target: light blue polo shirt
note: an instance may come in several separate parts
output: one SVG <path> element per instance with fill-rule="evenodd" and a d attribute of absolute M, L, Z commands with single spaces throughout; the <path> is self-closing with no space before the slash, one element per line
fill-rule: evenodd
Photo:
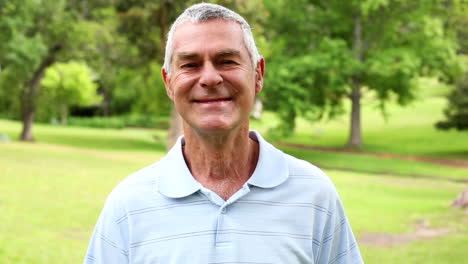
<path fill-rule="evenodd" d="M 252 131 L 249 136 L 259 142 L 260 151 L 257 166 L 252 176 L 241 189 L 226 201 L 210 190 L 205 188 L 193 178 L 184 160 L 182 149 L 182 137 L 163 159 L 129 176 L 114 189 L 107 199 L 94 231 L 84 263 L 118 264 L 123 263 L 162 263 L 166 264 L 201 263 L 300 264 L 308 263 L 345 264 L 363 263 L 357 244 L 334 186 L 329 179 L 321 170 L 307 162 L 283 153 L 264 140 L 258 132 Z"/>

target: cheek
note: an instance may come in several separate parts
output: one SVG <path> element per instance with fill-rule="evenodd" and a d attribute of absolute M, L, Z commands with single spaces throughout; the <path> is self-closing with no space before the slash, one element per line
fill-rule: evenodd
<path fill-rule="evenodd" d="M 182 82 L 186 82 L 186 81 L 194 78 L 193 74 L 189 72 L 178 72 L 174 74 L 173 78 L 173 82 L 176 83 Z"/>
<path fill-rule="evenodd" d="M 223 76 L 225 80 L 229 80 L 234 84 L 233 87 L 236 93 L 238 92 L 247 93 L 255 93 L 255 81 L 254 77 L 250 74 L 243 71 L 238 71 L 234 72 L 230 72 L 230 73 Z"/>
<path fill-rule="evenodd" d="M 183 95 L 186 93 L 194 86 L 196 82 L 196 78 L 193 76 L 189 74 L 180 74 L 176 76 L 175 75 L 172 84 L 173 82 L 173 88 L 174 96 L 178 97 Z"/>

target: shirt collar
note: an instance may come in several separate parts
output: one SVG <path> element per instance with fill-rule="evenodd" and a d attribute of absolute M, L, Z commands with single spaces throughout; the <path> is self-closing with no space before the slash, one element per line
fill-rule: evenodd
<path fill-rule="evenodd" d="M 158 162 L 158 182 L 159 192 L 164 195 L 171 198 L 179 198 L 188 196 L 198 191 L 202 186 L 199 182 L 194 179 L 187 166 L 182 151 L 183 136 L 180 136 L 173 148 L 169 151 L 165 157 Z M 277 186 L 286 181 L 288 174 L 288 166 L 283 152 L 277 149 L 265 140 L 261 136 L 257 131 L 251 131 L 249 135 L 254 140 L 258 141 L 259 145 L 259 156 L 256 168 L 247 183 L 262 188 L 272 188 Z"/>

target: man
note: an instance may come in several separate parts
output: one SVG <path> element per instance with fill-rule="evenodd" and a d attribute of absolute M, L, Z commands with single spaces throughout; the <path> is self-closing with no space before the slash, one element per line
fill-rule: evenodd
<path fill-rule="evenodd" d="M 256 131 L 249 131 L 249 115 L 256 94 L 262 90 L 265 62 L 258 52 L 249 26 L 243 18 L 229 9 L 214 4 L 198 4 L 189 8 L 176 20 L 169 33 L 162 73 L 167 92 L 183 120 L 184 134 L 162 160 L 131 175 L 116 187 L 107 200 L 97 224 L 84 263 L 288 263 L 363 263 L 357 245 L 335 189 L 326 175 L 313 165 L 285 154 L 268 143 Z"/>

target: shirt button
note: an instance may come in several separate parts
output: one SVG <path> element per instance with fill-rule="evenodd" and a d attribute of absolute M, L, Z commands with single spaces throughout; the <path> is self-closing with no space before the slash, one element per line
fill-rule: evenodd
<path fill-rule="evenodd" d="M 223 209 L 222 207 L 221 213 L 224 214 L 225 214 L 227 210 L 225 206 Z"/>

